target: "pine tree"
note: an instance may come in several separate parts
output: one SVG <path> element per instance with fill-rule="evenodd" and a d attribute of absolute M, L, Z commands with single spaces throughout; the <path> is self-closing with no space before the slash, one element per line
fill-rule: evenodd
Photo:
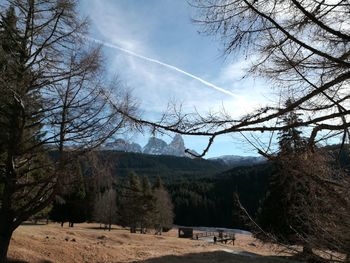
<path fill-rule="evenodd" d="M 290 245 L 299 245 L 303 247 L 303 252 L 301 256 L 305 259 L 315 260 L 316 256 L 313 252 L 313 248 L 322 250 L 331 249 L 342 252 L 347 252 L 348 242 L 346 237 L 348 232 L 343 226 L 350 223 L 350 218 L 345 211 L 350 209 L 349 198 L 344 191 L 350 184 L 348 175 L 333 166 L 327 153 L 315 147 L 309 147 L 299 131 L 295 128 L 300 120 L 297 113 L 291 111 L 282 121 L 291 127 L 282 131 L 279 136 L 280 142 L 280 151 L 274 163 L 274 173 L 270 180 L 269 190 L 263 202 L 258 215 L 258 223 L 265 232 L 257 231 L 257 237 L 270 241 L 275 241 Z"/>
<path fill-rule="evenodd" d="M 155 199 L 152 190 L 151 185 L 147 177 L 143 176 L 142 179 L 142 188 L 141 201 L 140 199 L 141 205 L 141 212 L 140 219 L 141 233 L 145 233 L 147 228 L 152 227 L 153 225 L 155 210 Z"/>
<path fill-rule="evenodd" d="M 285 244 L 300 244 L 302 240 L 308 233 L 307 224 L 302 217 L 302 211 L 295 211 L 295 207 L 306 200 L 309 190 L 309 186 L 307 181 L 298 179 L 305 177 L 303 167 L 308 165 L 305 159 L 307 154 L 306 142 L 301 133 L 296 127 L 301 120 L 299 116 L 296 112 L 290 112 L 282 118 L 282 123 L 289 127 L 279 132 L 279 143 L 280 149 L 274 165 L 274 172 L 270 178 L 270 185 L 266 196 L 258 214 L 258 222 L 264 231 L 273 235 L 276 240 Z M 257 236 L 263 239 L 269 238 L 258 232 Z M 285 104 L 286 108 L 291 102 L 290 98 Z"/>
<path fill-rule="evenodd" d="M 121 204 L 121 210 L 120 212 L 123 224 L 130 227 L 130 233 L 136 233 L 136 229 L 140 226 L 140 218 L 142 215 L 143 210 L 142 207 L 142 186 L 139 177 L 134 173 L 129 173 L 128 181 L 125 187 Z"/>
<path fill-rule="evenodd" d="M 281 117 L 282 119 L 281 124 L 284 124 L 285 128 L 280 131 L 278 136 L 279 142 L 279 155 L 287 155 L 299 152 L 305 151 L 307 142 L 305 138 L 302 137 L 302 132 L 297 129 L 298 124 L 302 122 L 301 115 L 295 111 L 292 111 Z M 289 107 L 292 103 L 292 99 L 287 99 L 286 104 L 285 102 L 285 107 Z"/>
<path fill-rule="evenodd" d="M 157 176 L 156 180 L 153 186 L 153 189 L 157 189 L 164 188 L 164 184 L 160 176 Z"/>
<path fill-rule="evenodd" d="M 86 221 L 87 215 L 85 198 L 86 196 L 85 185 L 80 163 L 76 162 L 74 165 L 67 167 L 66 173 L 64 185 L 65 185 L 60 194 L 60 196 L 56 197 L 56 200 L 50 213 L 50 219 L 57 222 L 61 222 L 62 227 L 65 222 L 69 222 L 69 226 L 73 228 L 74 223 L 78 223 Z"/>
<path fill-rule="evenodd" d="M 71 173 L 71 181 L 68 186 L 70 188 L 68 194 L 66 198 L 67 202 L 66 201 L 69 216 L 68 220 L 70 224 L 70 227 L 73 227 L 75 222 L 76 223 L 84 222 L 87 218 L 85 204 L 86 206 L 85 199 L 86 195 L 84 179 L 83 176 L 80 163 L 76 162 L 74 166 L 70 169 Z"/>

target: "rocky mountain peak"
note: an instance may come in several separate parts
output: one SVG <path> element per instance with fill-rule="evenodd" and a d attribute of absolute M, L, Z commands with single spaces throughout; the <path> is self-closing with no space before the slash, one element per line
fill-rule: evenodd
<path fill-rule="evenodd" d="M 180 134 L 176 134 L 173 139 L 171 143 L 168 145 L 171 146 L 181 148 L 185 148 L 184 140 L 183 139 L 181 135 Z"/>
<path fill-rule="evenodd" d="M 111 142 L 106 143 L 103 147 L 106 150 L 112 150 L 126 152 L 134 152 L 138 153 L 142 152 L 142 148 L 139 144 L 135 143 L 130 143 L 123 139 L 119 138 Z"/>
<path fill-rule="evenodd" d="M 160 139 L 155 137 L 151 137 L 148 142 L 144 147 L 143 149 L 143 153 L 147 154 L 151 154 L 158 155 L 164 154 L 165 151 L 168 146 L 166 142 Z"/>
<path fill-rule="evenodd" d="M 188 155 L 190 154 L 185 153 L 185 144 L 183 139 L 181 135 L 176 134 L 168 145 L 164 140 L 154 137 L 150 137 L 147 143 L 143 148 L 137 143 L 129 142 L 123 139 L 119 138 L 114 140 L 115 141 L 110 141 L 104 144 L 103 149 L 106 150 L 112 150 L 126 152 L 132 152 L 148 154 L 155 155 L 169 155 L 183 157 L 188 157 L 192 158 L 194 156 Z"/>
<path fill-rule="evenodd" d="M 166 150 L 168 151 L 165 154 L 177 156 L 185 156 L 185 146 L 184 141 L 181 135 L 177 134 L 176 134 L 171 142 L 168 146 Z"/>
<path fill-rule="evenodd" d="M 162 155 L 169 155 L 183 157 L 185 156 L 188 157 L 188 154 L 185 153 L 185 146 L 184 141 L 181 135 L 177 134 L 173 137 L 173 138 L 169 145 L 164 141 L 155 137 L 151 137 L 146 145 L 143 150 L 143 153 L 149 154 Z"/>

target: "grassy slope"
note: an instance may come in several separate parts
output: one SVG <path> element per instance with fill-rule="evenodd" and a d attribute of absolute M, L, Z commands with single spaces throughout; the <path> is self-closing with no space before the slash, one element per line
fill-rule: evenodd
<path fill-rule="evenodd" d="M 13 261 L 20 262 L 124 262 L 173 263 L 177 262 L 200 263 L 212 262 L 249 263 L 257 262 L 264 263 L 292 262 L 275 256 L 271 247 L 264 245 L 249 237 L 241 235 L 237 236 L 236 245 L 218 245 L 210 244 L 204 241 L 197 241 L 185 239 L 180 239 L 176 237 L 176 230 L 171 231 L 162 236 L 156 236 L 152 234 L 129 234 L 127 230 L 116 228 L 109 232 L 97 229 L 98 225 L 94 224 L 80 224 L 73 228 L 66 227 L 62 228 L 57 224 L 52 224 L 48 225 L 25 225 L 16 230 L 10 246 L 9 256 Z M 233 253 L 238 253 L 243 251 L 251 253 L 250 256 L 241 256 Z"/>

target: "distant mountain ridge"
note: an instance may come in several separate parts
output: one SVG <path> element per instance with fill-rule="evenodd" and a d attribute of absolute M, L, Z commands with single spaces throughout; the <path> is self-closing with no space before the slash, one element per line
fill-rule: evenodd
<path fill-rule="evenodd" d="M 170 143 L 168 144 L 163 140 L 156 137 L 150 137 L 146 145 L 142 148 L 139 144 L 132 142 L 128 142 L 123 139 L 116 139 L 115 141 L 106 143 L 102 148 L 104 150 L 109 150 L 122 152 L 135 153 L 140 153 L 152 155 L 167 155 L 179 157 L 186 157 L 193 158 L 193 155 L 185 152 L 186 148 L 185 143 L 181 135 L 176 134 Z M 248 156 L 228 155 L 224 155 L 218 157 L 208 158 L 208 160 L 213 160 L 221 163 L 229 168 L 240 166 L 249 166 L 261 163 L 267 160 L 263 157 L 259 156 Z M 192 150 L 188 150 L 191 152 L 198 155 L 196 151 Z"/>
<path fill-rule="evenodd" d="M 185 152 L 186 149 L 184 141 L 181 135 L 176 134 L 170 144 L 168 144 L 163 140 L 155 137 L 151 137 L 143 148 L 137 143 L 130 143 L 123 139 L 116 139 L 115 141 L 106 143 L 102 148 L 105 150 L 111 150 L 125 152 L 141 153 L 153 155 L 167 155 L 181 157 L 191 157 L 193 156 Z M 195 154 L 197 153 L 193 150 L 189 150 Z"/>
<path fill-rule="evenodd" d="M 142 153 L 142 148 L 139 144 L 135 143 L 130 143 L 124 140 L 119 138 L 120 139 L 117 139 L 113 142 L 109 142 L 104 145 L 103 148 L 103 149 L 108 150 L 112 150 L 124 152 L 129 152 Z"/>
<path fill-rule="evenodd" d="M 265 158 L 261 156 L 255 157 L 257 156 L 246 156 L 228 155 L 224 155 L 217 157 L 209 158 L 209 160 L 221 161 L 222 162 L 226 165 L 230 167 L 245 166 L 249 166 L 258 164 L 262 163 L 266 161 L 266 158 Z"/>
<path fill-rule="evenodd" d="M 180 157 L 187 157 L 192 158 L 194 156 L 184 151 L 186 150 L 184 141 L 181 135 L 177 134 L 173 137 L 171 142 L 168 144 L 163 140 L 154 136 L 149 138 L 147 144 L 143 147 L 137 143 L 129 142 L 123 139 L 116 139 L 115 141 L 106 143 L 102 148 L 104 150 L 108 150 L 124 152 L 133 153 L 139 153 L 153 155 L 164 155 Z M 208 158 L 208 160 L 213 160 L 221 163 L 229 168 L 240 166 L 249 166 L 262 163 L 266 160 L 264 157 L 248 156 L 227 155 L 223 155 L 218 157 Z M 196 155 L 198 153 L 193 150 L 188 150 Z"/>

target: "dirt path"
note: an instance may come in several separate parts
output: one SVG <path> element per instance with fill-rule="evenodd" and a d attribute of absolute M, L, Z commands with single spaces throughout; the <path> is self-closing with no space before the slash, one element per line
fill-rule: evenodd
<path fill-rule="evenodd" d="M 277 257 L 272 247 L 261 244 L 249 236 L 243 235 L 238 235 L 234 247 L 232 245 L 212 244 L 205 241 L 197 241 L 177 238 L 177 231 L 173 230 L 161 236 L 157 236 L 150 234 L 131 234 L 126 230 L 116 227 L 110 232 L 98 229 L 98 225 L 94 224 L 79 224 L 72 228 L 66 227 L 62 228 L 57 224 L 50 224 L 48 225 L 25 225 L 18 228 L 12 238 L 9 251 L 9 256 L 12 260 L 22 262 L 63 262 L 130 262 L 163 263 L 190 262 L 188 263 L 227 262 L 236 263 L 240 262 L 245 263 L 258 262 L 265 263 L 290 262 Z"/>

